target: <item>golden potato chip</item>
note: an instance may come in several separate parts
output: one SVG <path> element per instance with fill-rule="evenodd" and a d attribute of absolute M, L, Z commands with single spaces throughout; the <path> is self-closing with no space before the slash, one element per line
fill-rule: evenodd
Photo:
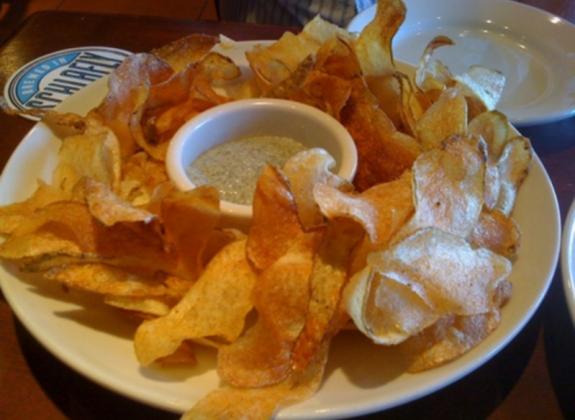
<path fill-rule="evenodd" d="M 117 267 L 114 267 L 99 263 L 91 263 L 83 264 L 79 263 L 60 266 L 50 269 L 45 275 L 46 278 L 57 281 L 69 287 L 105 295 L 140 297 L 152 297 L 168 295 L 169 291 L 162 279 L 166 275 L 145 276 L 130 272 Z"/>
<path fill-rule="evenodd" d="M 469 240 L 473 246 L 486 248 L 511 260 L 515 258 L 517 254 L 520 242 L 520 231 L 515 221 L 510 217 L 505 216 L 502 212 L 496 210 L 491 212 L 483 211 L 481 214 L 477 224 L 472 231 Z"/>
<path fill-rule="evenodd" d="M 485 108 L 486 112 L 494 109 L 502 96 L 506 80 L 505 76 L 499 71 L 486 68 L 481 66 L 476 65 L 470 67 L 466 73 L 455 77 L 455 79 L 463 89 L 463 95 L 477 98 Z"/>
<path fill-rule="evenodd" d="M 525 137 L 519 136 L 509 140 L 503 150 L 497 165 L 499 172 L 501 184 L 500 194 L 496 205 L 496 209 L 500 210 L 504 215 L 509 216 L 513 210 L 518 190 L 528 173 L 533 154 L 529 140 Z"/>
<path fill-rule="evenodd" d="M 262 420 L 271 418 L 278 409 L 309 397 L 315 393 L 321 384 L 328 354 L 329 341 L 322 346 L 315 359 L 305 371 L 296 374 L 292 374 L 282 382 L 271 386 L 255 388 L 242 388 L 224 387 L 211 392 L 197 403 L 192 409 L 183 415 L 182 419 L 226 419 L 243 418 L 251 420 Z"/>
<path fill-rule="evenodd" d="M 212 233 L 219 223 L 221 215 L 219 209 L 219 193 L 214 187 L 202 186 L 186 192 L 172 191 L 161 201 L 160 219 L 162 223 L 165 237 L 165 246 L 176 252 L 178 259 L 178 271 L 184 279 L 196 280 L 203 268 L 203 255 Z"/>
<path fill-rule="evenodd" d="M 361 32 L 355 44 L 355 49 L 364 75 L 369 76 L 387 74 L 394 71 L 394 65 L 392 49 L 392 40 L 405 18 L 406 12 L 405 6 L 401 0 L 387 0 L 383 1 L 378 1 L 376 13 L 374 18 Z"/>
<path fill-rule="evenodd" d="M 344 290 L 344 302 L 347 312 L 354 322 L 355 326 L 375 343 L 388 345 L 400 343 L 435 322 L 439 317 L 437 313 L 425 299 L 408 285 L 379 273 L 368 265 L 361 271 L 355 274 Z"/>
<path fill-rule="evenodd" d="M 163 298 L 153 297 L 144 297 L 118 296 L 110 295 L 105 297 L 104 302 L 108 305 L 131 313 L 135 313 L 142 318 L 146 319 L 159 317 L 168 314 L 174 302 L 167 301 Z"/>
<path fill-rule="evenodd" d="M 33 217 L 16 229 L 10 238 L 0 245 L 0 256 L 8 260 L 12 260 L 25 268 L 34 269 L 34 263 L 41 262 L 43 270 L 49 267 L 48 260 L 55 258 L 54 263 L 61 264 L 57 257 L 73 257 L 88 262 L 105 262 L 111 265 L 140 270 L 174 272 L 176 267 L 174 257 L 170 254 L 165 252 L 161 238 L 151 226 L 133 223 L 129 224 L 119 223 L 112 226 L 106 226 L 94 219 L 86 205 L 79 202 L 64 201 L 51 204 L 35 212 Z"/>
<path fill-rule="evenodd" d="M 201 60 L 204 56 L 208 54 L 211 50 L 219 41 L 218 37 L 205 34 L 192 34 L 176 40 L 159 48 L 152 50 L 151 53 L 169 64 L 174 71 L 178 72 L 190 65 Z"/>
<path fill-rule="evenodd" d="M 129 56 L 122 63 L 110 76 L 108 83 L 108 94 L 99 106 L 88 114 L 101 118 L 104 124 L 112 129 L 119 141 L 122 157 L 130 156 L 136 149 L 136 142 L 131 133 L 130 126 L 132 115 L 142 104 L 146 99 L 149 86 L 167 79 L 173 74 L 172 68 L 164 61 L 151 54 L 140 53 Z"/>
<path fill-rule="evenodd" d="M 253 306 L 252 293 L 256 280 L 256 276 L 245 257 L 245 241 L 236 241 L 223 248 L 210 262 L 200 277 L 178 304 L 167 315 L 142 323 L 136 332 L 134 343 L 136 354 L 141 364 L 148 365 L 158 359 L 169 355 L 176 351 L 183 341 L 206 337 L 218 337 L 228 342 L 234 341 L 243 330 L 245 317 Z"/>
<path fill-rule="evenodd" d="M 132 155 L 123 162 L 122 169 L 122 178 L 119 188 L 119 194 L 121 198 L 135 205 L 140 206 L 149 204 L 152 199 L 157 188 L 168 183 L 169 183 L 165 165 L 164 163 L 152 159 L 144 152 L 140 152 Z"/>
<path fill-rule="evenodd" d="M 110 226 L 120 222 L 139 222 L 150 223 L 155 217 L 155 215 L 145 210 L 134 206 L 113 193 L 109 186 L 103 183 L 87 177 L 84 181 L 84 187 L 85 197 L 91 214 L 97 219 L 105 225 Z"/>
<path fill-rule="evenodd" d="M 405 223 L 414 211 L 412 196 L 412 176 L 409 170 L 402 177 L 395 181 L 376 185 L 359 194 L 342 192 L 333 187 L 326 184 L 317 184 L 313 191 L 315 199 L 323 214 L 329 219 L 344 218 L 350 218 L 362 225 L 369 236 L 371 243 L 377 246 L 384 246 Z"/>
<path fill-rule="evenodd" d="M 494 160 L 498 160 L 508 139 L 509 124 L 506 116 L 498 111 L 489 111 L 481 114 L 471 120 L 468 128 L 469 134 L 480 136 L 484 139 L 488 147 L 489 153 L 489 157 Z"/>
<path fill-rule="evenodd" d="M 343 220 L 336 220 L 329 224 L 324 238 L 315 258 L 310 280 L 310 291 L 309 306 L 303 329 L 296 340 L 291 358 L 293 370 L 300 371 L 305 369 L 320 349 L 323 342 L 338 332 L 337 318 L 339 314 L 341 297 L 343 288 L 347 281 L 347 268 L 351 251 L 362 235 L 362 230 L 355 222 Z"/>
<path fill-rule="evenodd" d="M 294 243 L 289 250 L 260 274 L 254 291 L 255 305 L 258 316 L 256 323 L 243 335 L 230 345 L 221 347 L 218 353 L 218 373 L 225 382 L 238 387 L 258 387 L 276 384 L 286 379 L 291 371 L 291 356 L 293 345 L 303 328 L 307 314 L 310 290 L 310 275 L 312 271 L 314 255 L 321 235 L 314 232 L 299 236 L 298 242 Z"/>
<path fill-rule="evenodd" d="M 423 153 L 413 166 L 415 213 L 413 217 L 403 228 L 400 236 L 404 237 L 410 233 L 425 227 L 436 227 L 466 239 L 476 224 L 483 206 L 484 164 L 484 157 L 477 144 L 464 138 L 455 138 L 446 144 L 444 150 L 436 149 Z"/>
<path fill-rule="evenodd" d="M 43 112 L 41 121 L 48 126 L 53 133 L 59 138 L 62 139 L 70 136 L 83 134 L 87 128 L 87 122 L 85 117 L 72 113 L 62 113 L 50 110 L 47 110 Z"/>
<path fill-rule="evenodd" d="M 500 315 L 498 309 L 486 314 L 467 316 L 449 316 L 444 318 L 418 335 L 408 340 L 401 345 L 402 352 L 410 357 L 408 372 L 414 373 L 424 371 L 443 364 L 460 356 L 474 347 L 490 334 L 500 323 Z"/>
<path fill-rule="evenodd" d="M 358 156 L 358 169 L 354 180 L 354 184 L 358 190 L 362 191 L 376 184 L 393 180 L 399 177 L 405 170 L 409 169 L 421 151 L 420 146 L 416 140 L 408 136 L 398 136 L 397 131 L 392 122 L 382 110 L 378 108 L 376 100 L 367 89 L 361 80 L 354 81 L 351 97 L 341 113 L 341 121 L 353 138 L 357 148 Z"/>
<path fill-rule="evenodd" d="M 436 102 L 429 107 L 417 122 L 416 127 L 417 137 L 420 141 L 424 149 L 428 150 L 440 147 L 441 143 L 448 138 L 455 135 L 465 135 L 467 132 L 467 104 L 464 97 L 458 89 L 452 88 L 444 91 Z"/>
<path fill-rule="evenodd" d="M 54 202 L 67 200 L 72 198 L 70 194 L 47 184 L 39 180 L 37 189 L 29 198 L 23 201 L 0 207 L 0 234 L 10 234 L 17 229 L 19 225 L 26 222 L 29 218 L 33 217 L 34 212 Z"/>
<path fill-rule="evenodd" d="M 441 314 L 452 313 L 460 315 L 474 315 L 488 312 L 494 308 L 493 296 L 498 284 L 507 278 L 511 270 L 511 263 L 505 258 L 483 248 L 474 249 L 463 239 L 437 229 L 430 228 L 420 230 L 386 251 L 371 254 L 368 258 L 368 263 L 380 273 L 403 284 L 407 284 L 427 302 L 432 302 L 434 310 Z"/>
<path fill-rule="evenodd" d="M 315 58 L 314 69 L 320 72 L 343 79 L 348 80 L 354 79 L 362 76 L 361 67 L 358 59 L 354 50 L 353 45 L 350 41 L 338 36 L 331 38 L 324 42 L 318 50 Z"/>
<path fill-rule="evenodd" d="M 257 183 L 253 201 L 253 214 L 252 223 L 250 227 L 247 245 L 247 253 L 250 260 L 258 269 L 262 270 L 269 266 L 280 257 L 287 252 L 293 243 L 298 241 L 303 232 L 298 216 L 294 198 L 290 190 L 286 177 L 276 169 L 267 165 L 262 171 Z"/>
<path fill-rule="evenodd" d="M 448 84 L 453 78 L 448 68 L 438 60 L 432 60 L 432 56 L 437 49 L 441 47 L 454 45 L 454 43 L 450 38 L 440 35 L 435 37 L 426 45 L 418 66 L 415 77 L 415 83 L 417 87 L 424 91 L 433 90 L 442 90 L 446 88 Z"/>
<path fill-rule="evenodd" d="M 352 187 L 348 181 L 337 176 L 331 171 L 335 165 L 335 160 L 324 149 L 312 148 L 301 152 L 288 159 L 283 168 L 283 171 L 287 177 L 289 182 L 290 188 L 293 194 L 300 222 L 305 231 L 324 224 L 324 219 L 314 198 L 314 186 L 321 183 L 339 190 L 350 190 Z"/>
<path fill-rule="evenodd" d="M 114 190 L 118 189 L 120 178 L 120 151 L 117 138 L 111 130 L 93 120 L 84 133 L 68 137 L 63 140 L 58 154 L 59 162 L 53 174 L 52 185 L 67 192 L 71 192 L 79 181 L 85 177 L 92 178 L 107 185 Z"/>

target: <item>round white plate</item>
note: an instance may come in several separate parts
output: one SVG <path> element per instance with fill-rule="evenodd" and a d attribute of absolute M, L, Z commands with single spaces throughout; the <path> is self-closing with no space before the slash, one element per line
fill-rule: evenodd
<path fill-rule="evenodd" d="M 575 25 L 559 17 L 527 5 L 508 0 L 403 0 L 407 8 L 407 15 L 393 42 L 393 50 L 396 58 L 416 66 L 427 43 L 436 35 L 447 35 L 455 42 L 454 46 L 440 48 L 435 55 L 455 73 L 460 75 L 471 65 L 478 64 L 501 71 L 507 78 L 506 87 L 498 108 L 506 114 L 515 125 L 524 126 L 555 121 L 575 114 Z M 372 6 L 356 16 L 348 26 L 349 31 L 358 32 L 373 19 L 376 6 Z"/>
<path fill-rule="evenodd" d="M 511 277 L 514 286 L 513 297 L 503 310 L 502 323 L 483 343 L 462 357 L 444 366 L 416 375 L 403 373 L 395 361 L 393 351 L 369 343 L 367 339 L 355 333 L 341 334 L 334 340 L 324 381 L 318 393 L 308 400 L 281 410 L 279 418 L 322 418 L 358 415 L 392 407 L 420 397 L 446 386 L 482 365 L 504 347 L 522 328 L 534 313 L 548 289 L 558 258 L 560 238 L 560 221 L 557 201 L 550 179 L 537 156 L 518 197 L 515 216 L 522 230 L 522 246 Z M 150 369 L 139 367 L 132 348 L 132 336 L 136 325 L 113 309 L 87 297 L 65 292 L 57 285 L 44 282 L 31 283 L 29 277 L 3 266 L 0 270 L 0 282 L 6 298 L 19 319 L 39 342 L 65 363 L 94 381 L 117 392 L 150 405 L 177 412 L 185 411 L 209 391 L 217 387 L 219 382 L 215 369 L 215 353 L 208 349 L 199 351 L 199 365 L 189 368 Z M 59 142 L 42 124 L 38 124 L 25 137 L 7 164 L 0 180 L 0 203 L 9 203 L 26 198 L 34 190 L 37 177 L 48 180 L 56 162 L 56 154 Z M 91 90 L 69 99 L 61 109 L 84 112 L 96 105 L 105 92 L 105 86 L 94 84 Z M 228 52 L 239 62 L 244 56 L 237 51 L 254 46 L 254 42 L 238 44 Z M 533 220 L 545 220 L 547 223 L 532 223 Z"/>
<path fill-rule="evenodd" d="M 561 258 L 561 266 L 564 291 L 567 301 L 572 320 L 575 326 L 575 199 L 572 204 L 566 219 L 563 232 Z"/>

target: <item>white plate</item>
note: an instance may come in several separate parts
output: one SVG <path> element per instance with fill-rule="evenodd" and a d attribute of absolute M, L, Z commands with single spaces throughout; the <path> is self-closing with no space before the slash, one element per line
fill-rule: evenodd
<path fill-rule="evenodd" d="M 451 383 L 474 370 L 500 351 L 521 329 L 531 317 L 545 295 L 557 263 L 560 238 L 560 220 L 557 202 L 551 182 L 539 159 L 535 158 L 531 171 L 519 194 L 515 216 L 523 231 L 521 251 L 511 278 L 514 285 L 513 297 L 503 310 L 502 325 L 480 345 L 456 361 L 430 371 L 415 375 L 403 373 L 394 361 L 393 351 L 373 345 L 360 335 L 352 333 L 342 334 L 334 340 L 324 382 L 318 393 L 310 399 L 280 411 L 279 418 L 320 418 L 358 415 L 392 407 L 428 394 Z M 180 412 L 189 408 L 219 382 L 215 369 L 215 353 L 209 349 L 200 352 L 198 366 L 187 369 L 154 370 L 141 368 L 134 357 L 131 339 L 136 325 L 114 310 L 87 298 L 65 293 L 59 286 L 46 283 L 32 285 L 24 275 L 12 272 L 6 267 L 0 267 L 0 281 L 4 294 L 17 316 L 37 340 L 65 363 L 94 381 L 126 396 L 163 409 Z M 38 124 L 25 137 L 5 167 L 0 183 L 0 204 L 24 199 L 34 190 L 36 177 L 48 180 L 56 161 L 58 142 L 43 125 Z M 95 84 L 93 90 L 71 99 L 62 107 L 82 112 L 94 106 L 103 95 L 103 86 Z M 240 43 L 233 49 L 234 59 L 240 60 L 236 50 L 251 47 L 254 43 Z M 547 223 L 532 223 L 543 219 Z"/>
<path fill-rule="evenodd" d="M 564 291 L 573 323 L 575 324 L 575 200 L 574 200 L 567 216 L 564 227 L 562 240 L 561 263 L 562 275 Z"/>
<path fill-rule="evenodd" d="M 499 107 L 515 125 L 523 126 L 549 122 L 575 115 L 575 25 L 559 17 L 527 5 L 507 0 L 404 0 L 407 8 L 406 19 L 394 39 L 393 48 L 395 58 L 417 66 L 421 54 L 429 40 L 438 35 L 446 35 L 455 41 L 456 45 L 438 49 L 437 56 L 456 74 L 462 73 L 471 65 L 478 64 L 502 71 L 508 79 Z M 376 6 L 372 6 L 356 16 L 348 26 L 349 31 L 358 32 L 373 19 Z"/>

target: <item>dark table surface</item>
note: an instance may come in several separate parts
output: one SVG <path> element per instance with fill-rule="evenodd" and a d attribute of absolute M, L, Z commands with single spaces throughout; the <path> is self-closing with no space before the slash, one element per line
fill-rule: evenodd
<path fill-rule="evenodd" d="M 427 397 L 373 416 L 379 418 L 418 418 L 422 417 L 516 419 L 575 418 L 575 331 L 568 314 L 558 269 L 550 289 L 541 307 L 520 334 L 492 360 L 463 379 Z M 0 419 L 120 418 L 175 418 L 174 414 L 163 412 L 132 401 L 99 386 L 70 369 L 47 352 L 21 325 L 10 309 L 4 297 L 0 293 Z M 238 40 L 278 38 L 286 29 L 281 27 L 219 22 L 197 22 L 119 15 L 100 15 L 54 12 L 43 12 L 30 16 L 0 48 L 0 87 L 4 85 L 8 77 L 22 65 L 41 55 L 64 48 L 89 45 L 107 45 L 134 51 L 146 51 L 193 32 L 217 34 L 221 33 Z M 520 129 L 522 133 L 530 138 L 537 153 L 543 162 L 552 180 L 560 205 L 563 221 L 575 194 L 575 117 L 559 122 Z M 14 149 L 34 123 L 25 119 L 0 114 L 0 167 L 4 165 Z M 574 1 L 549 0 L 529 0 L 524 2 L 540 7 L 575 22 Z"/>

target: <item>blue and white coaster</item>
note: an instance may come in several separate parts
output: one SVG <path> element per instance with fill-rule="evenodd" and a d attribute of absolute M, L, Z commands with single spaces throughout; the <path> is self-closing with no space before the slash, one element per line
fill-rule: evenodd
<path fill-rule="evenodd" d="M 94 47 L 90 46 L 66 49 L 42 56 L 23 66 L 11 76 L 4 88 L 4 95 L 9 105 L 18 110 L 46 110 L 54 108 L 67 98 L 94 82 L 112 73 L 130 53 L 124 50 L 106 47 Z M 23 115 L 27 118 L 38 119 L 28 115 Z"/>

